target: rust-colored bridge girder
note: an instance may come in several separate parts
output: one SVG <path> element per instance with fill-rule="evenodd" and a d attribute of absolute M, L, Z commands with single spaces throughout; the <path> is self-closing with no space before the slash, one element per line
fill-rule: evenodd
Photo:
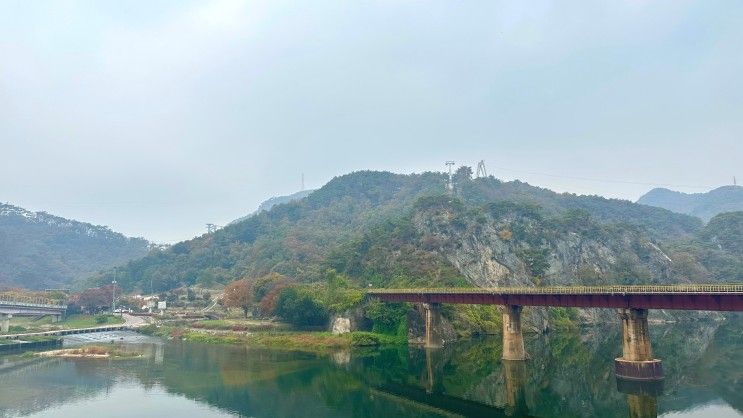
<path fill-rule="evenodd" d="M 705 285 L 680 286 L 614 286 L 603 289 L 599 287 L 576 287 L 573 293 L 570 287 L 546 288 L 446 289 L 385 289 L 369 290 L 367 294 L 387 302 L 451 303 L 464 304 L 484 304 L 505 305 L 592 308 L 696 310 L 711 311 L 743 311 L 743 285 L 715 285 L 714 289 L 723 289 L 715 291 L 703 291 Z M 654 290 L 642 290 L 650 287 Z M 616 292 L 612 289 L 624 289 Z"/>

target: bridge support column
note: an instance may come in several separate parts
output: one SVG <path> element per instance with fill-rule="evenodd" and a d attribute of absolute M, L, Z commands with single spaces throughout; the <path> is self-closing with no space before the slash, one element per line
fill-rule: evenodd
<path fill-rule="evenodd" d="M 52 320 L 52 323 L 56 323 L 61 321 L 61 315 L 53 315 L 51 316 Z"/>
<path fill-rule="evenodd" d="M 8 333 L 9 331 L 9 324 L 11 317 L 12 319 L 12 314 L 0 314 L 0 331 L 4 333 Z"/>
<path fill-rule="evenodd" d="M 615 359 L 615 374 L 620 378 L 638 380 L 658 380 L 663 378 L 662 361 L 653 358 L 647 319 L 648 309 L 620 309 L 619 314 L 623 328 L 623 357 Z"/>
<path fill-rule="evenodd" d="M 502 360 L 526 360 L 528 357 L 525 350 L 523 337 L 521 327 L 521 313 L 522 307 L 515 305 L 509 305 L 502 308 L 503 336 L 503 351 Z"/>
<path fill-rule="evenodd" d="M 443 346 L 443 338 L 438 334 L 441 327 L 441 304 L 437 303 L 424 303 L 423 307 L 425 314 L 425 339 L 424 346 L 427 348 L 437 348 Z"/>

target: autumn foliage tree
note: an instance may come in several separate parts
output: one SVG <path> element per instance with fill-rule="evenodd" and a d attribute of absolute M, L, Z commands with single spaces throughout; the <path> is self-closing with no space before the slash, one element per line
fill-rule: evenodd
<path fill-rule="evenodd" d="M 231 283 L 224 289 L 224 306 L 229 307 L 233 307 L 242 309 L 246 318 L 253 302 L 253 291 L 251 283 L 246 279 L 241 279 Z"/>
<path fill-rule="evenodd" d="M 109 308 L 111 305 L 114 294 L 118 295 L 122 295 L 122 290 L 120 287 L 111 285 L 101 287 L 88 289 L 73 297 L 71 301 L 88 311 L 94 313 Z"/>
<path fill-rule="evenodd" d="M 254 286 L 254 292 L 255 300 L 258 304 L 261 315 L 266 316 L 272 315 L 274 312 L 278 296 L 282 289 L 288 286 L 292 283 L 292 280 L 287 277 L 277 273 L 270 273 L 258 279 L 257 279 Z"/>

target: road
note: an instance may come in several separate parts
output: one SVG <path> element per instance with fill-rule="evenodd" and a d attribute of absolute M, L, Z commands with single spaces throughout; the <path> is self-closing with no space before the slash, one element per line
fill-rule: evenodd
<path fill-rule="evenodd" d="M 135 328 L 147 325 L 149 322 L 147 317 L 137 316 L 126 314 L 121 315 L 125 322 L 124 326 Z"/>

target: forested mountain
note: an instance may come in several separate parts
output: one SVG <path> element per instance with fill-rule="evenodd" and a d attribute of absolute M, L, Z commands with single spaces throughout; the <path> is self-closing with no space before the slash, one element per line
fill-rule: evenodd
<path fill-rule="evenodd" d="M 734 266 L 721 271 L 714 257 L 705 259 L 704 246 L 714 242 L 725 242 L 722 248 L 712 248 L 718 256 L 734 256 L 736 236 L 710 236 L 710 225 L 704 227 L 698 218 L 626 201 L 556 193 L 520 182 L 502 182 L 492 177 L 471 179 L 471 170 L 465 166 L 456 173 L 454 196 L 445 195 L 446 176 L 439 173 L 401 175 L 384 172 L 357 172 L 335 178 L 302 200 L 282 204 L 215 232 L 159 250 L 142 259 L 128 263 L 119 274 L 119 281 L 126 289 L 147 288 L 151 279 L 157 289 L 163 290 L 183 285 L 223 283 L 242 277 L 258 277 L 273 271 L 304 283 L 324 280 L 330 268 L 365 286 L 534 285 L 578 283 L 656 283 L 743 279 L 743 271 Z M 113 272 L 104 272 L 91 279 L 102 283 L 110 281 Z"/>
<path fill-rule="evenodd" d="M 34 289 L 69 287 L 72 280 L 87 277 L 100 270 L 124 263 L 135 258 L 140 258 L 147 254 L 149 242 L 140 238 L 128 238 L 105 227 L 69 220 L 42 212 L 31 212 L 18 207 L 6 204 L 0 204 L 0 287 L 22 287 Z"/>
<path fill-rule="evenodd" d="M 723 186 L 705 193 L 698 193 L 688 194 L 670 190 L 663 188 L 657 188 L 650 191 L 641 197 L 637 202 L 646 205 L 664 208 L 676 212 L 696 216 L 708 221 L 717 214 L 735 211 L 743 211 L 743 187 L 739 186 Z"/>

